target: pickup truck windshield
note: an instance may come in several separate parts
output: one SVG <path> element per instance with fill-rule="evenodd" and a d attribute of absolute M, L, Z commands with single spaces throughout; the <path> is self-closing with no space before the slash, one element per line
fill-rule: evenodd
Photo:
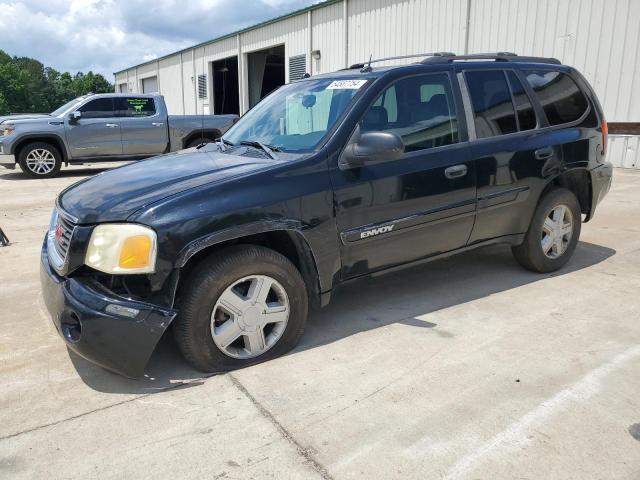
<path fill-rule="evenodd" d="M 70 110 L 74 106 L 79 103 L 85 98 L 83 97 L 78 97 L 66 103 L 57 109 L 50 113 L 50 116 L 55 117 L 59 116 Z"/>
<path fill-rule="evenodd" d="M 262 101 L 254 108 L 241 118 L 239 122 L 224 135 L 223 139 L 234 144 L 239 144 L 243 141 L 253 141 L 272 146 L 284 151 L 306 151 L 315 149 L 352 101 L 357 92 L 366 84 L 368 80 L 358 79 L 340 80 L 322 79 L 320 80 L 308 80 L 285 85 Z"/>

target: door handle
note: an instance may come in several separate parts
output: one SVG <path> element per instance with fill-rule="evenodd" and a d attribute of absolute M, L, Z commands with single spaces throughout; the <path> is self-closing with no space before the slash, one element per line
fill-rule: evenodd
<path fill-rule="evenodd" d="M 152 126 L 163 126 L 164 124 L 165 123 L 157 122 L 152 122 Z"/>
<path fill-rule="evenodd" d="M 466 165 L 457 165 L 446 168 L 444 172 L 446 178 L 451 179 L 459 178 L 465 176 L 468 170 Z"/>
<path fill-rule="evenodd" d="M 111 123 L 107 123 L 104 125 L 108 128 L 117 128 L 118 126 L 118 124 Z"/>
<path fill-rule="evenodd" d="M 554 153 L 552 148 L 546 147 L 548 148 L 543 148 L 535 151 L 535 158 L 538 160 L 545 160 L 552 157 Z"/>

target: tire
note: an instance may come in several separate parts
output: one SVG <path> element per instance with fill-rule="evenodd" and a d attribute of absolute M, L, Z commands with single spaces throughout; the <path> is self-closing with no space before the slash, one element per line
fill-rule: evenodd
<path fill-rule="evenodd" d="M 308 300 L 306 286 L 298 270 L 285 256 L 261 246 L 240 245 L 225 249 L 206 259 L 185 278 L 177 303 L 179 313 L 173 323 L 174 338 L 184 358 L 196 369 L 208 373 L 217 373 L 244 367 L 278 357 L 295 347 L 303 333 L 308 313 Z M 260 295 L 253 296 L 252 292 L 261 291 L 260 285 L 267 285 L 269 280 L 259 281 L 266 278 L 275 281 L 269 289 L 265 302 L 257 301 L 253 307 L 249 298 L 257 299 Z M 274 320 L 278 314 L 278 322 L 255 326 L 265 319 Z M 253 348 L 252 342 L 256 345 L 260 344 L 266 349 L 258 354 L 259 348 Z M 288 301 L 288 312 L 277 311 Z M 256 331 L 263 331 L 262 342 L 253 340 L 260 336 Z"/>
<path fill-rule="evenodd" d="M 186 148 L 190 148 L 198 146 L 202 144 L 204 144 L 214 142 L 214 140 L 208 137 L 198 137 L 189 141 Z"/>
<path fill-rule="evenodd" d="M 35 142 L 25 145 L 20 151 L 18 157 L 18 162 L 23 172 L 33 178 L 50 178 L 58 176 L 62 165 L 62 156 L 57 147 L 45 142 Z"/>
<path fill-rule="evenodd" d="M 581 210 L 576 196 L 569 190 L 562 188 L 555 188 L 547 193 L 540 202 L 535 211 L 528 231 L 522 244 L 511 248 L 514 256 L 522 266 L 534 272 L 545 273 L 556 271 L 565 265 L 574 253 L 581 231 Z M 562 216 L 562 223 L 558 220 Z M 569 219 L 572 224 L 569 228 Z"/>

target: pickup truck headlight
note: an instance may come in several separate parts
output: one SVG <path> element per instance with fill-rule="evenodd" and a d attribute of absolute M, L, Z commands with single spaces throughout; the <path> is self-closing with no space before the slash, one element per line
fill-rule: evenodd
<path fill-rule="evenodd" d="M 16 128 L 12 125 L 8 125 L 4 126 L 0 126 L 0 136 L 7 136 L 11 134 L 15 129 Z"/>
<path fill-rule="evenodd" d="M 135 224 L 103 224 L 95 227 L 92 233 L 85 257 L 85 264 L 97 270 L 111 274 L 128 274 L 151 273 L 155 272 L 155 266 L 157 250 L 157 237 L 155 232 L 150 228 Z"/>

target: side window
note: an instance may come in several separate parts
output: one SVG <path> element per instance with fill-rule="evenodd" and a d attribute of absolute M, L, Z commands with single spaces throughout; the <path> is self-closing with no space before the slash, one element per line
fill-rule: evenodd
<path fill-rule="evenodd" d="M 576 84 L 568 75 L 554 71 L 524 71 L 527 81 L 534 91 L 543 108 L 550 125 L 558 125 L 575 121 L 579 119 L 585 113 L 588 108 L 588 101 L 583 93 Z"/>
<path fill-rule="evenodd" d="M 448 74 L 431 74 L 406 78 L 395 83 L 384 91 L 367 110 L 360 124 L 361 132 L 376 131 L 389 131 L 397 134 L 402 138 L 407 152 L 422 150 L 457 143 L 459 139 L 457 122 L 452 91 Z"/>
<path fill-rule="evenodd" d="M 516 117 L 508 84 L 504 72 L 500 70 L 492 70 L 488 71 L 467 71 L 465 75 L 474 113 L 477 138 L 484 138 L 516 132 L 517 128 Z"/>
<path fill-rule="evenodd" d="M 82 114 L 82 118 L 110 118 L 114 117 L 113 98 L 98 98 L 90 101 L 78 109 Z"/>
<path fill-rule="evenodd" d="M 514 71 L 506 71 L 516 109 L 519 127 L 520 131 L 530 130 L 535 128 L 537 123 L 535 113 L 531 102 L 521 82 Z"/>
<path fill-rule="evenodd" d="M 119 117 L 144 117 L 154 115 L 156 112 L 155 103 L 153 98 L 137 97 L 120 97 L 116 99 L 116 110 Z"/>

